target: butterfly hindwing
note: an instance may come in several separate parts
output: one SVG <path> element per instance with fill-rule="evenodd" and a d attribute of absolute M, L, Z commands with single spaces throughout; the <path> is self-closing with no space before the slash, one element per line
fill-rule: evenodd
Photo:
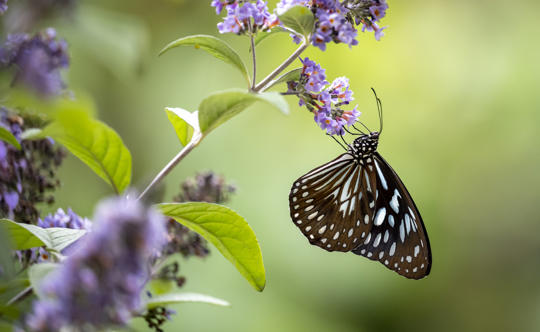
<path fill-rule="evenodd" d="M 396 173 L 376 151 L 373 155 L 373 162 L 375 167 L 373 175 L 376 179 L 376 200 L 369 233 L 361 245 L 352 251 L 356 254 L 361 255 L 373 260 L 378 260 L 387 267 L 408 278 L 419 279 L 429 274 L 431 266 L 431 251 L 428 237 L 421 217 L 415 204 L 406 188 Z"/>
<path fill-rule="evenodd" d="M 374 204 L 374 194 L 367 189 L 375 188 L 375 180 L 368 177 L 365 169 L 358 164 L 350 154 L 346 153 L 333 160 L 311 171 L 298 179 L 292 186 L 289 198 L 291 217 L 294 223 L 308 239 L 311 243 L 329 251 L 350 251 L 361 243 L 368 234 L 370 221 L 372 217 L 372 210 L 369 206 Z"/>

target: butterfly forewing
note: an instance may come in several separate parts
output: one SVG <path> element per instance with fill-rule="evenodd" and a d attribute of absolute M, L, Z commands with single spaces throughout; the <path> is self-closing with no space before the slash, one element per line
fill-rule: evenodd
<path fill-rule="evenodd" d="M 350 251 L 361 243 L 369 232 L 373 209 L 369 209 L 370 203 L 374 204 L 374 195 L 370 190 L 375 187 L 375 182 L 366 174 L 366 170 L 359 165 L 350 154 L 345 153 L 334 160 L 311 171 L 297 180 L 292 186 L 289 198 L 291 217 L 293 221 L 311 243 L 329 251 Z"/>
<path fill-rule="evenodd" d="M 372 223 L 369 233 L 361 245 L 354 249 L 353 252 L 373 260 L 377 260 L 389 268 L 408 278 L 419 279 L 429 274 L 431 266 L 431 252 L 427 233 L 417 208 L 406 188 L 395 172 L 376 151 L 372 156 L 375 170 L 373 175 L 376 179 L 376 197 Z"/>

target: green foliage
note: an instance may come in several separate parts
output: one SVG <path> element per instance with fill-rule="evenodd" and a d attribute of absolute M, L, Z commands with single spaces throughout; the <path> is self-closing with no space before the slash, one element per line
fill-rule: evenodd
<path fill-rule="evenodd" d="M 36 295 L 41 298 L 45 296 L 41 290 L 41 284 L 47 275 L 48 275 L 52 272 L 57 268 L 58 268 L 59 264 L 45 262 L 47 263 L 41 263 L 32 265 L 28 271 L 28 275 L 31 287 L 32 287 Z"/>
<path fill-rule="evenodd" d="M 148 300 L 146 303 L 147 308 L 150 309 L 160 306 L 165 306 L 174 304 L 190 302 L 205 303 L 220 306 L 230 306 L 230 303 L 224 300 L 210 296 L 202 294 L 194 293 L 170 293 L 165 295 L 154 297 Z"/>
<path fill-rule="evenodd" d="M 1 219 L 0 224 L 3 229 L 1 230 L 10 236 L 8 236 L 12 246 L 16 250 L 24 250 L 36 247 L 44 246 L 46 241 L 47 237 L 46 233 L 44 229 L 34 225 L 21 223 L 17 223 L 13 221 L 6 219 Z"/>
<path fill-rule="evenodd" d="M 200 202 L 193 202 L 189 203 L 175 203 L 161 204 L 158 206 L 164 215 L 169 216 L 185 226 L 198 233 L 213 244 L 238 270 L 250 283 L 257 291 L 263 291 L 265 284 L 265 271 L 260 248 L 254 232 L 245 220 L 245 219 L 229 208 L 215 204 Z"/>
<path fill-rule="evenodd" d="M 315 20 L 313 13 L 307 7 L 298 5 L 290 8 L 287 12 L 279 16 L 280 21 L 282 22 L 284 26 L 290 29 L 307 38 L 312 32 L 314 28 L 314 24 Z"/>
<path fill-rule="evenodd" d="M 199 123 L 202 133 L 206 134 L 242 111 L 257 101 L 263 101 L 277 108 L 287 115 L 289 111 L 288 104 L 280 94 L 275 92 L 255 94 L 239 89 L 233 89 L 215 93 L 204 99 L 199 106 Z"/>
<path fill-rule="evenodd" d="M 72 229 L 66 228 L 42 228 L 31 224 L 19 223 L 6 219 L 0 219 L 0 225 L 7 234 L 14 250 L 24 250 L 36 247 L 44 246 L 48 249 L 54 251 L 59 252 L 61 251 L 87 233 L 85 230 Z"/>
<path fill-rule="evenodd" d="M 193 46 L 197 49 L 201 49 L 213 56 L 223 61 L 232 65 L 240 71 L 249 84 L 250 80 L 246 66 L 236 51 L 230 47 L 227 43 L 216 37 L 208 35 L 195 35 L 193 36 L 183 37 L 172 42 L 165 46 L 159 53 L 161 55 L 173 48 L 180 46 Z"/>
<path fill-rule="evenodd" d="M 285 32 L 287 31 L 281 28 L 277 27 L 268 32 L 259 31 L 256 35 L 254 39 L 254 42 L 255 46 L 258 46 L 262 41 L 271 36 L 277 33 L 280 33 Z"/>
<path fill-rule="evenodd" d="M 285 83 L 289 81 L 298 81 L 302 72 L 302 68 L 298 68 L 290 71 L 280 76 L 280 77 L 273 81 L 269 83 L 267 87 L 264 89 L 268 89 L 278 84 Z"/>
<path fill-rule="evenodd" d="M 120 193 L 130 184 L 132 159 L 129 151 L 124 145 L 122 140 L 116 132 L 105 124 L 90 117 L 87 112 L 76 110 L 63 110 L 56 113 L 54 121 L 49 125 L 43 129 L 41 135 L 51 137 L 66 147 L 72 153 L 91 168 L 94 172 L 112 186 L 115 193 Z"/>
<path fill-rule="evenodd" d="M 198 128 L 198 111 L 191 113 L 183 109 L 179 108 L 166 108 L 165 110 L 167 114 L 169 120 L 173 126 L 178 137 L 182 145 L 185 146 L 189 143 L 193 135 L 195 128 L 199 129 Z"/>
<path fill-rule="evenodd" d="M 18 149 L 19 151 L 21 148 L 21 147 L 15 136 L 7 129 L 1 126 L 0 127 L 0 140 L 4 141 L 12 145 Z"/>

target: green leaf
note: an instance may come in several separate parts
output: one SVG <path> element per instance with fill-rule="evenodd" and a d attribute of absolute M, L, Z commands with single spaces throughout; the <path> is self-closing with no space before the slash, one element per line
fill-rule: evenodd
<path fill-rule="evenodd" d="M 227 207 L 215 204 L 200 202 L 193 202 L 189 203 L 176 203 L 160 204 L 159 207 L 164 215 L 169 216 L 185 226 L 198 233 L 207 240 L 211 242 L 238 270 L 250 283 L 253 287 L 259 291 L 263 291 L 265 284 L 265 271 L 260 248 L 254 232 L 245 220 L 235 212 Z"/>
<path fill-rule="evenodd" d="M 120 193 L 130 184 L 131 176 L 131 166 L 132 162 L 130 153 L 117 133 L 105 124 L 90 117 L 86 112 L 66 110 L 62 110 L 56 114 L 55 119 L 52 123 L 43 129 L 42 135 L 51 137 L 67 148 L 72 153 L 91 168 L 96 174 L 112 186 L 116 193 Z"/>
<path fill-rule="evenodd" d="M 36 247 L 44 246 L 48 249 L 59 252 L 82 237 L 86 234 L 86 230 L 63 228 L 42 228 L 31 224 L 19 223 L 6 219 L 0 219 L 0 226 L 2 226 L 12 241 L 13 249 L 18 250 L 24 250 Z"/>
<path fill-rule="evenodd" d="M 287 31 L 281 28 L 277 27 L 268 32 L 265 32 L 259 31 L 256 35 L 254 39 L 255 46 L 258 46 L 262 41 L 271 36 L 277 33 L 280 33 L 285 32 Z"/>
<path fill-rule="evenodd" d="M 282 22 L 284 26 L 293 30 L 299 34 L 304 36 L 307 38 L 312 32 L 314 28 L 314 23 L 315 21 L 314 16 L 310 9 L 304 6 L 299 5 L 292 7 L 286 12 L 279 16 L 280 21 Z"/>
<path fill-rule="evenodd" d="M 167 114 L 169 120 L 173 126 L 178 137 L 182 145 L 185 146 L 189 143 L 192 137 L 195 130 L 199 131 L 198 118 L 198 112 L 196 111 L 192 113 L 183 109 L 179 108 L 166 108 L 165 110 Z"/>
<path fill-rule="evenodd" d="M 287 115 L 289 111 L 288 105 L 284 98 L 279 94 L 274 92 L 257 94 L 238 89 L 234 89 L 215 93 L 204 99 L 199 106 L 199 123 L 202 133 L 206 134 L 236 115 L 257 101 L 263 101 L 277 108 Z"/>
<path fill-rule="evenodd" d="M 232 49 L 229 45 L 220 39 L 209 35 L 195 35 L 191 36 L 185 37 L 176 40 L 168 44 L 160 51 L 159 55 L 161 55 L 173 48 L 180 46 L 193 46 L 197 49 L 201 49 L 213 56 L 223 61 L 232 65 L 238 69 L 246 79 L 249 84 L 250 80 L 246 66 L 236 51 Z"/>
<path fill-rule="evenodd" d="M 194 293 L 171 293 L 164 295 L 160 296 L 149 299 L 146 303 L 147 308 L 150 309 L 160 306 L 165 306 L 173 304 L 189 302 L 194 302 L 211 304 L 221 306 L 230 306 L 230 303 L 224 300 L 210 296 L 202 294 Z"/>
<path fill-rule="evenodd" d="M 41 263 L 30 266 L 28 273 L 29 280 L 32 287 L 37 296 L 41 298 L 45 297 L 41 289 L 41 285 L 44 279 L 52 272 L 60 266 L 60 264 L 52 263 Z"/>
<path fill-rule="evenodd" d="M 269 83 L 267 87 L 265 87 L 265 91 L 266 90 L 276 85 L 281 83 L 285 83 L 289 81 L 298 81 L 300 77 L 302 72 L 302 68 L 298 68 L 290 71 L 280 76 L 280 77 L 273 81 Z"/>
<path fill-rule="evenodd" d="M 78 240 L 88 232 L 86 230 L 55 227 L 50 228 L 45 228 L 48 238 L 49 243 L 46 248 L 59 252 L 60 252 Z"/>
<path fill-rule="evenodd" d="M 7 129 L 2 126 L 0 126 L 0 140 L 4 141 L 10 144 L 19 150 L 21 149 L 21 145 L 20 144 L 14 135 Z"/>
<path fill-rule="evenodd" d="M 45 245 L 49 245 L 48 236 L 46 232 L 43 228 L 33 225 L 29 224 L 19 223 L 6 219 L 0 219 L 0 224 L 3 228 L 4 231 L 8 234 L 10 239 L 12 243 L 12 248 L 15 250 L 24 250 Z"/>

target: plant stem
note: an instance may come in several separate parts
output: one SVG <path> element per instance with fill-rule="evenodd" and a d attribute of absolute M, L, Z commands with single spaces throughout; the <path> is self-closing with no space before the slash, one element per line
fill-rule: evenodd
<path fill-rule="evenodd" d="M 148 186 L 147 186 L 137 199 L 140 200 L 155 186 L 160 183 L 162 179 L 172 171 L 183 158 L 197 146 L 200 142 L 202 138 L 202 134 L 199 132 L 193 134 L 191 141 L 168 163 L 156 176 Z"/>
<path fill-rule="evenodd" d="M 253 90 L 255 88 L 256 82 L 256 55 L 255 46 L 254 37 L 252 29 L 251 20 L 249 24 L 250 34 L 251 46 L 253 65 L 253 76 L 251 89 Z"/>
<path fill-rule="evenodd" d="M 309 45 L 305 38 L 302 43 L 298 49 L 288 58 L 279 66 L 271 73 L 252 89 L 253 92 L 263 92 L 267 84 L 278 75 L 296 59 Z"/>
<path fill-rule="evenodd" d="M 20 292 L 11 299 L 8 301 L 6 305 L 9 306 L 15 303 L 24 299 L 24 298 L 32 293 L 33 289 L 31 286 L 29 286 Z"/>

